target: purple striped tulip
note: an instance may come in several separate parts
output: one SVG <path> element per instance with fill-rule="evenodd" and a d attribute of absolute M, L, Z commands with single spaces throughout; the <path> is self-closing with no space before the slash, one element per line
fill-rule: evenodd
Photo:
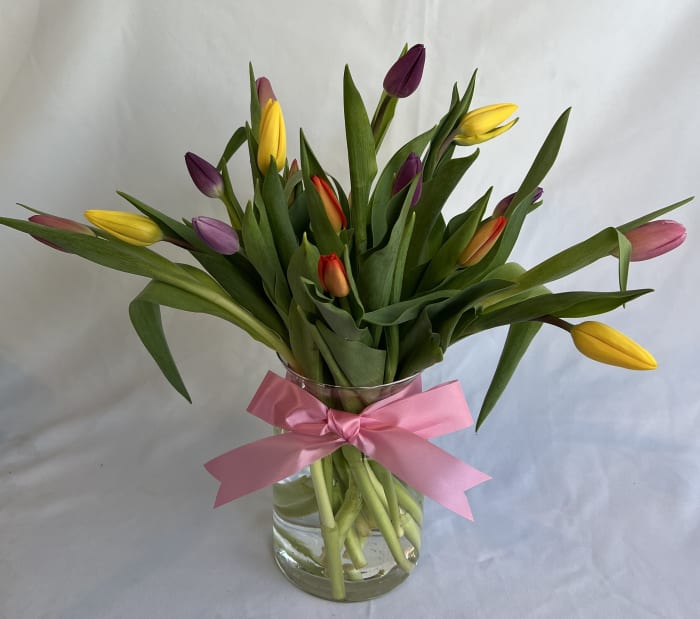
<path fill-rule="evenodd" d="M 193 153 L 189 152 L 185 156 L 185 160 L 188 171 L 196 187 L 205 195 L 211 198 L 221 198 L 224 194 L 224 184 L 222 176 L 216 168 L 207 161 Z"/>
<path fill-rule="evenodd" d="M 425 61 L 425 47 L 421 44 L 417 44 L 412 47 L 394 63 L 385 76 L 383 84 L 384 90 L 390 95 L 394 97 L 401 98 L 407 97 L 413 93 L 418 87 L 422 77 Z"/>
<path fill-rule="evenodd" d="M 682 244 L 686 237 L 686 228 L 681 224 L 672 220 L 656 220 L 641 225 L 625 233 L 632 246 L 630 261 L 641 261 L 650 259 L 671 251 Z"/>
<path fill-rule="evenodd" d="M 420 176 L 410 205 L 414 207 L 420 198 L 422 190 L 422 163 L 420 157 L 412 151 L 402 165 L 397 174 L 392 187 L 392 196 L 398 193 L 412 182 L 416 176 Z"/>
<path fill-rule="evenodd" d="M 506 210 L 507 210 L 516 194 L 513 193 L 500 200 L 494 209 L 493 215 L 497 217 L 497 216 L 504 215 Z M 531 203 L 533 204 L 539 201 L 543 194 L 543 190 L 541 187 L 537 187 L 532 199 Z"/>
<path fill-rule="evenodd" d="M 68 219 L 48 214 L 38 214 L 27 218 L 30 222 L 61 230 L 69 231 L 91 236 L 95 236 L 94 232 L 87 226 L 78 222 Z M 69 253 L 68 251 L 56 244 L 34 235 L 31 235 L 34 239 L 52 248 Z"/>
<path fill-rule="evenodd" d="M 235 230 L 228 224 L 220 220 L 203 216 L 199 216 L 192 219 L 193 228 L 200 239 L 211 249 L 218 254 L 229 255 L 236 253 L 239 249 L 240 245 L 238 236 Z"/>

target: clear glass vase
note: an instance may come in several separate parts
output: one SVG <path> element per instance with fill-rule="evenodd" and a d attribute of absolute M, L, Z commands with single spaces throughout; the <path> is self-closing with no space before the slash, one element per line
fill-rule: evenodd
<path fill-rule="evenodd" d="M 354 447 L 347 445 L 331 455 L 273 485 L 273 549 L 276 562 L 287 578 L 304 591 L 322 598 L 341 601 L 364 601 L 384 594 L 405 580 L 418 561 L 423 511 L 423 497 L 376 462 L 368 458 Z M 288 370 L 286 378 L 333 408 L 358 413 L 368 405 L 398 393 L 420 378 L 415 376 L 392 383 L 373 387 L 347 388 L 316 383 Z"/>

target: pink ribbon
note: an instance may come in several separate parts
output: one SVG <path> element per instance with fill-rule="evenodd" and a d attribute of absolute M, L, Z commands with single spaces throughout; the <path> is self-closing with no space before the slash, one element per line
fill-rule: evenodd
<path fill-rule="evenodd" d="M 474 422 L 457 381 L 451 381 L 422 393 L 419 381 L 415 381 L 402 392 L 371 405 L 358 414 L 332 409 L 293 383 L 268 371 L 247 410 L 257 417 L 288 432 L 255 441 L 218 456 L 205 464 L 206 470 L 221 482 L 214 508 L 292 475 L 306 466 L 349 443 L 384 466 L 407 484 L 465 518 L 474 520 L 465 492 L 491 477 L 459 460 L 431 443 L 427 439 L 468 427 Z"/>

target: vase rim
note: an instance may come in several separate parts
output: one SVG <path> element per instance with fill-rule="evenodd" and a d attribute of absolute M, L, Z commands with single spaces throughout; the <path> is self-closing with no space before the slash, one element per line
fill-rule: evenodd
<path fill-rule="evenodd" d="M 304 375 L 292 369 L 286 361 L 280 357 L 280 360 L 287 373 L 292 375 L 298 379 L 315 385 L 322 388 L 337 390 L 347 389 L 356 391 L 361 390 L 375 390 L 379 388 L 385 388 L 396 387 L 408 384 L 419 377 L 421 373 L 416 373 L 407 377 L 401 378 L 390 382 L 373 385 L 348 386 L 336 385 L 328 383 L 319 382 Z"/>

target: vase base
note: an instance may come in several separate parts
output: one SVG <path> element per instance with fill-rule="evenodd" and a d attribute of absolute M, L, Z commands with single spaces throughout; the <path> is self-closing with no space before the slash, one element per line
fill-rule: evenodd
<path fill-rule="evenodd" d="M 348 602 L 366 601 L 380 596 L 392 590 L 404 581 L 409 574 L 397 566 L 391 554 L 387 552 L 385 542 L 380 534 L 370 535 L 365 542 L 364 549 L 368 565 L 356 570 L 350 561 L 344 562 L 345 576 L 345 597 L 340 600 L 333 596 L 330 581 L 325 575 L 322 564 L 322 548 L 313 548 L 313 540 L 321 538 L 316 527 L 294 525 L 275 514 L 273 530 L 273 550 L 275 562 L 288 580 L 302 590 L 317 597 L 329 600 Z M 406 558 L 414 565 L 419 555 L 410 544 L 404 548 Z"/>

